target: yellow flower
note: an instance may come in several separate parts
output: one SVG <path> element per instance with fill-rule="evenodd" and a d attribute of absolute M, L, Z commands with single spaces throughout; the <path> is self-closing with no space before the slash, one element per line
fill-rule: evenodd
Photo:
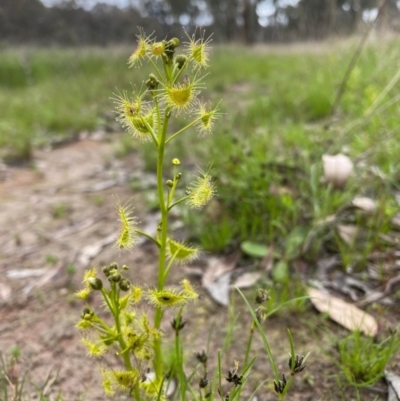
<path fill-rule="evenodd" d="M 147 53 L 150 49 L 150 37 L 146 37 L 143 30 L 140 30 L 140 34 L 138 35 L 137 36 L 137 46 L 135 50 L 130 57 L 129 56 L 128 63 L 129 67 L 135 67 L 133 66 L 141 65 L 142 61 L 147 55 Z"/>
<path fill-rule="evenodd" d="M 165 42 L 156 42 L 152 44 L 151 49 L 153 55 L 158 56 L 162 55 L 165 51 Z"/>
<path fill-rule="evenodd" d="M 221 113 L 219 113 L 218 105 L 213 109 L 210 108 L 208 104 L 203 104 L 199 102 L 199 108 L 196 113 L 199 120 L 196 124 L 196 126 L 200 133 L 204 136 L 210 133 L 214 126 L 215 121 Z"/>
<path fill-rule="evenodd" d="M 198 249 L 190 247 L 182 243 L 177 242 L 169 238 L 167 240 L 167 249 L 168 257 L 179 263 L 183 263 L 190 262 L 198 257 L 199 251 Z"/>
<path fill-rule="evenodd" d="M 115 246 L 121 249 L 125 249 L 130 250 L 137 244 L 138 236 L 136 232 L 136 220 L 132 215 L 133 211 L 129 209 L 131 205 L 122 205 L 118 203 L 116 208 L 118 213 L 119 219 L 121 226 L 119 236 L 115 242 Z"/>
<path fill-rule="evenodd" d="M 186 32 L 186 34 L 189 39 L 189 43 L 186 43 L 188 56 L 193 60 L 193 65 L 195 69 L 206 68 L 208 67 L 210 46 L 208 45 L 212 42 L 211 36 L 205 39 L 205 32 L 204 30 L 200 32 L 200 38 L 195 40 L 196 32 L 190 37 Z"/>
<path fill-rule="evenodd" d="M 91 291 L 91 288 L 87 287 L 83 289 L 76 292 L 75 295 L 77 297 L 83 300 L 86 300 L 88 297 Z"/>
<path fill-rule="evenodd" d="M 188 188 L 188 197 L 187 202 L 190 207 L 196 208 L 200 208 L 207 204 L 212 198 L 216 192 L 215 184 L 213 183 L 212 178 L 208 172 L 200 172 L 201 176 L 197 178 L 195 182 Z"/>
<path fill-rule="evenodd" d="M 133 98 L 129 98 L 125 90 L 123 93 L 118 95 L 113 99 L 116 106 L 116 112 L 118 115 L 116 119 L 131 135 L 145 141 L 150 140 L 151 136 L 150 132 L 155 129 L 155 111 L 149 106 L 148 102 L 143 101 L 144 94 L 137 95 Z"/>

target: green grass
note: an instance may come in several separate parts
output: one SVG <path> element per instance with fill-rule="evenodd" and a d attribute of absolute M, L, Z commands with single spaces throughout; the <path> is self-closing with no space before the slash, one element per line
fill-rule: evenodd
<path fill-rule="evenodd" d="M 212 136 L 204 138 L 188 134 L 169 150 L 167 157 L 179 157 L 187 164 L 203 166 L 203 160 L 212 159 L 219 195 L 211 210 L 204 216 L 191 218 L 192 235 L 208 250 L 219 251 L 246 239 L 274 245 L 280 257 L 288 263 L 306 251 L 306 258 L 316 260 L 322 248 L 340 252 L 346 265 L 355 261 L 362 264 L 369 250 L 382 246 L 379 234 L 390 231 L 390 217 L 398 210 L 392 193 L 399 188 L 399 142 L 396 135 L 400 124 L 399 104 L 400 92 L 396 79 L 400 49 L 396 40 L 370 44 L 365 48 L 352 74 L 338 111 L 334 117 L 330 116 L 331 106 L 356 44 L 351 40 L 344 43 L 332 43 L 320 46 L 318 52 L 268 51 L 260 46 L 252 48 L 218 46 L 213 53 L 211 73 L 204 81 L 209 88 L 207 94 L 213 102 L 221 101 L 222 115 Z M 84 130 L 119 129 L 114 120 L 112 97 L 116 91 L 141 86 L 145 77 L 138 69 L 127 69 L 126 60 L 132 49 L 125 48 L 41 49 L 21 49 L 0 50 L 0 153 L 7 160 L 30 158 L 36 146 L 71 137 Z M 325 153 L 334 154 L 345 149 L 358 165 L 344 192 L 335 190 L 321 182 L 322 170 L 321 156 Z M 359 249 L 344 244 L 330 224 L 320 224 L 335 213 L 339 222 L 355 224 L 369 233 Z M 355 195 L 367 195 L 377 200 L 377 212 L 366 219 L 361 213 L 341 213 Z M 151 166 L 155 156 L 145 146 L 144 157 L 145 166 Z M 371 170 L 370 166 L 377 166 L 382 173 Z M 120 153 L 130 147 L 122 144 Z M 183 116 L 177 124 L 185 125 Z M 296 237 L 295 243 L 287 240 Z"/>

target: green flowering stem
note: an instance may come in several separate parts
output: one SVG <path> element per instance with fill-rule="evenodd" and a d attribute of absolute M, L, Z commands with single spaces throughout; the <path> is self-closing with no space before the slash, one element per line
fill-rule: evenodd
<path fill-rule="evenodd" d="M 185 131 L 191 127 L 203 117 L 200 116 L 194 120 L 186 126 L 172 135 L 166 140 L 166 144 L 167 144 L 173 139 L 184 132 Z"/>
<path fill-rule="evenodd" d="M 134 231 L 139 234 L 147 238 L 152 241 L 160 248 L 161 244 L 156 240 L 158 239 L 156 239 L 150 235 L 138 229 L 135 229 Z"/>
<path fill-rule="evenodd" d="M 183 72 L 186 68 L 189 63 L 189 62 L 192 58 L 193 57 L 188 57 L 188 58 L 185 63 L 179 71 L 177 75 L 174 77 L 173 82 L 174 83 L 179 79 Z"/>
<path fill-rule="evenodd" d="M 125 343 L 121 329 L 120 316 L 120 310 L 118 296 L 118 292 L 117 288 L 116 283 L 111 283 L 111 301 L 113 304 L 113 310 L 111 310 L 113 315 L 116 327 L 117 333 L 117 337 L 120 347 L 123 352 L 127 347 L 126 343 Z M 133 371 L 133 369 L 130 358 L 128 353 L 120 352 L 123 358 L 125 366 L 129 371 Z"/>
<path fill-rule="evenodd" d="M 181 394 L 180 401 L 186 401 L 186 386 L 187 380 L 183 368 L 183 355 L 181 338 L 179 334 L 180 332 L 179 330 L 175 330 L 175 356 L 177 359 L 177 372 L 179 379 L 180 387 L 179 389 Z M 178 325 L 180 324 L 182 317 L 182 308 L 180 308 L 176 320 Z"/>
<path fill-rule="evenodd" d="M 180 199 L 172 204 L 168 206 L 168 211 L 172 209 L 175 206 L 183 202 L 189 198 L 191 196 L 187 195 L 189 196 L 186 196 Z"/>
<path fill-rule="evenodd" d="M 164 276 L 164 280 L 166 280 L 167 277 L 172 266 L 175 259 L 179 252 L 179 249 L 178 249 L 173 256 L 169 262 L 169 263 L 165 270 Z"/>
<path fill-rule="evenodd" d="M 163 170 L 164 156 L 166 141 L 166 136 L 170 114 L 170 110 L 168 107 L 165 111 L 165 115 L 160 137 L 159 140 L 157 164 L 157 182 L 159 203 L 161 212 L 161 236 L 159 256 L 158 277 L 158 282 L 157 287 L 158 291 L 162 291 L 163 289 L 166 278 L 164 274 L 165 270 L 168 223 L 168 209 L 167 209 L 164 195 L 163 178 Z M 162 376 L 162 359 L 161 340 L 157 338 L 154 342 L 154 349 L 155 355 L 154 364 L 154 368 L 157 380 L 161 380 Z M 157 330 L 160 328 L 163 312 L 161 308 L 157 307 L 156 309 L 154 321 L 154 326 Z M 160 132 L 161 127 L 159 127 Z"/>
<path fill-rule="evenodd" d="M 157 138 L 153 129 L 142 116 L 141 121 L 146 127 L 148 129 L 151 136 L 153 140 L 153 141 L 158 148 L 159 144 Z"/>
<path fill-rule="evenodd" d="M 149 59 L 154 69 L 157 74 L 159 79 L 162 81 L 164 81 L 164 77 L 163 76 L 159 70 L 155 62 L 154 62 L 152 58 Z"/>

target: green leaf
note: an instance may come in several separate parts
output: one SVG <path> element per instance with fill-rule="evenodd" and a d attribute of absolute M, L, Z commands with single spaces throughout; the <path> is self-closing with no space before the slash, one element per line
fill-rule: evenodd
<path fill-rule="evenodd" d="M 275 282 L 281 283 L 285 283 L 288 281 L 289 275 L 289 267 L 287 262 L 282 260 L 283 261 L 279 261 L 273 269 L 272 272 L 272 276 Z"/>
<path fill-rule="evenodd" d="M 241 250 L 246 254 L 253 257 L 257 257 L 262 258 L 266 256 L 267 255 L 269 251 L 269 247 L 265 245 L 260 244 L 248 241 L 246 241 L 241 243 Z"/>

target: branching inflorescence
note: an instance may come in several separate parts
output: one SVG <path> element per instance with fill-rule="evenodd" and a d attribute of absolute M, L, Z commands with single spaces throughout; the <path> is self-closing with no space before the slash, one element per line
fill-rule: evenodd
<path fill-rule="evenodd" d="M 174 320 L 176 337 L 183 326 L 182 309 L 199 298 L 197 292 L 188 280 L 182 280 L 178 287 L 165 286 L 172 265 L 190 262 L 198 256 L 200 250 L 168 237 L 168 214 L 173 207 L 183 202 L 194 208 L 201 208 L 215 195 L 215 187 L 210 172 L 200 172 L 194 183 L 188 186 L 186 194 L 176 198 L 181 176 L 179 158 L 172 159 L 173 175 L 168 181 L 164 176 L 164 155 L 166 146 L 192 127 L 202 135 L 210 134 L 220 110 L 198 100 L 198 95 L 204 87 L 201 71 L 208 67 L 210 38 L 205 38 L 202 31 L 199 39 L 187 35 L 189 41 L 185 44 L 186 50 L 181 54 L 175 54 L 181 42 L 176 38 L 159 42 L 141 31 L 137 38 L 137 47 L 128 60 L 129 67 L 141 67 L 146 60 L 154 69 L 145 82 L 144 89 L 130 94 L 124 90 L 113 97 L 118 120 L 132 137 L 144 141 L 151 141 L 157 153 L 157 191 L 161 216 L 156 235 L 141 231 L 134 215 L 132 205 L 118 203 L 116 208 L 120 225 L 119 234 L 114 245 L 121 250 L 131 250 L 137 243 L 141 234 L 155 243 L 159 252 L 157 285 L 149 289 L 134 285 L 125 275 L 128 266 L 120 266 L 115 262 L 102 268 L 103 279 L 95 267 L 84 274 L 84 288 L 77 293 L 78 298 L 88 301 L 91 291 L 100 292 L 104 300 L 104 305 L 112 315 L 111 324 L 87 304 L 76 327 L 82 331 L 82 343 L 87 348 L 89 356 L 101 359 L 111 350 L 123 361 L 124 368 L 116 370 L 104 364 L 101 371 L 105 393 L 109 395 L 124 393 L 138 400 L 165 399 L 164 391 L 166 374 L 163 362 L 161 322 L 165 309 L 177 309 L 177 316 Z M 168 128 L 171 118 L 180 114 L 191 115 L 191 122 L 177 132 L 169 133 Z M 139 308 L 142 301 L 155 309 L 152 323 L 146 312 Z M 108 280 L 108 285 L 102 283 Z"/>

